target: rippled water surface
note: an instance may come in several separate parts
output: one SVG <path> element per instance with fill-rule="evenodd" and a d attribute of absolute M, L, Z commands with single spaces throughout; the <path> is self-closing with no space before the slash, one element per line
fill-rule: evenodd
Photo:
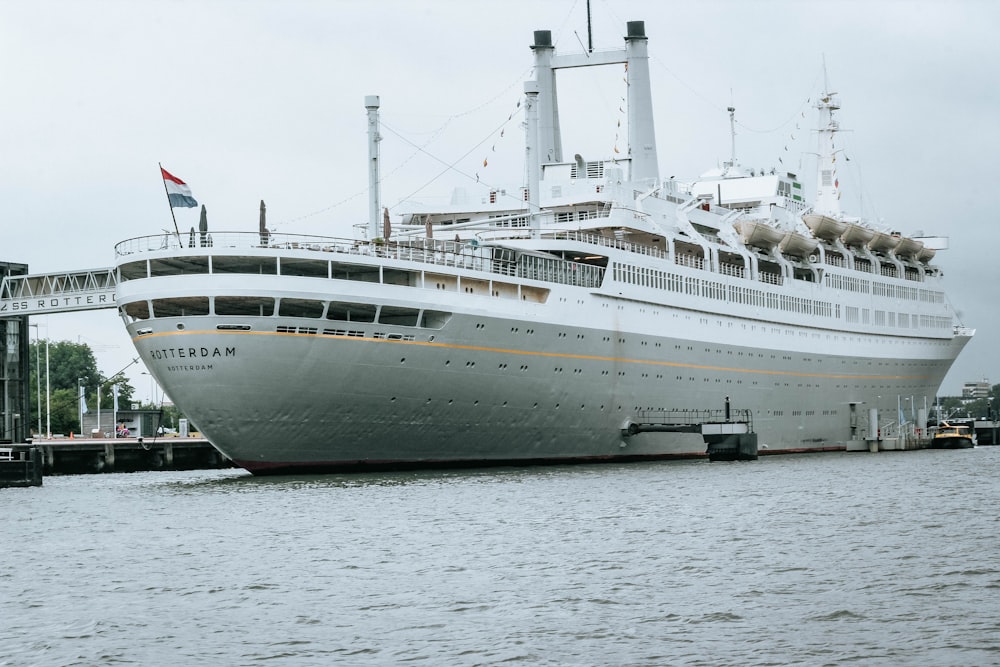
<path fill-rule="evenodd" d="M 238 470 L 47 477 L 42 488 L 0 490 L 0 620 L 0 665 L 497 665 L 987 665 L 1000 663 L 1000 526 L 997 485 L 1000 447 L 969 450 L 773 456 L 743 464 L 701 462 L 298 477 L 254 478 Z"/>

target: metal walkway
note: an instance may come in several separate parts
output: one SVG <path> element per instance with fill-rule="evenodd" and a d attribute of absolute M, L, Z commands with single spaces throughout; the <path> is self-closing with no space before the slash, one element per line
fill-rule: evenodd
<path fill-rule="evenodd" d="M 0 285 L 0 318 L 30 315 L 112 308 L 116 307 L 115 290 L 117 283 L 116 271 L 113 267 L 44 274 L 33 274 L 17 276 L 4 276 Z"/>
<path fill-rule="evenodd" d="M 625 420 L 621 427 L 621 435 L 623 439 L 634 437 L 642 433 L 700 433 L 707 447 L 706 452 L 710 461 L 745 461 L 758 459 L 757 434 L 753 432 L 752 411 L 748 409 L 732 410 L 727 395 L 724 410 L 708 410 L 665 409 L 639 411 L 632 417 Z"/>

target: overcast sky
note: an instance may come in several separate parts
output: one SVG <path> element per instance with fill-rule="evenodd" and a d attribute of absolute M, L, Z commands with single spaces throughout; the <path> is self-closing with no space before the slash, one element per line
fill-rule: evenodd
<path fill-rule="evenodd" d="M 0 0 L 0 70 L 4 92 L 0 112 L 0 183 L 3 205 L 3 260 L 28 263 L 33 273 L 111 266 L 116 242 L 173 228 L 157 163 L 188 183 L 199 202 L 206 204 L 211 230 L 254 231 L 261 198 L 276 231 L 349 237 L 367 215 L 365 95 L 381 97 L 383 202 L 397 215 L 403 200 L 450 193 L 451 188 L 520 184 L 523 134 L 517 103 L 531 70 L 533 30 L 550 29 L 558 50 L 580 50 L 587 40 L 586 0 L 146 1 Z M 996 247 L 1000 98 L 999 3 L 985 0 L 733 1 L 592 0 L 594 47 L 619 48 L 629 19 L 646 21 L 661 176 L 695 177 L 730 156 L 728 105 L 737 107 L 737 156 L 746 166 L 787 168 L 813 183 L 816 115 L 811 105 L 823 87 L 824 59 L 830 85 L 841 97 L 842 142 L 851 161 L 839 173 L 845 210 L 867 216 L 904 233 L 949 236 L 951 248 L 934 258 L 948 278 L 948 295 L 962 322 L 978 332 L 947 378 L 941 393 L 954 396 L 966 380 L 1000 382 L 999 311 L 992 289 L 1000 287 Z M 619 67 L 559 78 L 565 152 L 595 159 L 613 156 L 625 83 Z M 32 318 L 50 339 L 88 342 L 94 349 L 101 372 L 110 376 L 137 355 L 113 310 Z M 149 378 L 136 365 L 128 370 L 141 398 L 150 396 Z M 175 210 L 181 231 L 197 224 L 197 209 Z"/>

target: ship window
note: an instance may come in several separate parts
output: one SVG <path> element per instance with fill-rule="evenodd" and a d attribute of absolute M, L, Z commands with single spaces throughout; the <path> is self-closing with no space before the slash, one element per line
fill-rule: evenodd
<path fill-rule="evenodd" d="M 209 311 L 209 301 L 208 297 L 176 297 L 167 299 L 154 299 L 152 303 L 153 307 L 154 317 L 168 317 L 189 316 L 208 315 Z"/>
<path fill-rule="evenodd" d="M 280 261 L 280 271 L 282 275 L 307 277 L 326 278 L 329 276 L 329 262 L 309 259 L 289 258 L 282 257 Z"/>
<path fill-rule="evenodd" d="M 418 276 L 420 275 L 415 272 L 391 269 L 384 269 L 382 282 L 385 284 L 408 286 L 416 286 L 418 283 Z"/>
<path fill-rule="evenodd" d="M 217 255 L 212 257 L 212 273 L 271 275 L 277 275 L 277 265 L 276 258 L 272 257 L 221 256 Z"/>
<path fill-rule="evenodd" d="M 141 320 L 149 319 L 150 314 L 148 302 L 144 301 L 138 301 L 123 305 L 124 312 L 130 317 L 134 319 Z"/>
<path fill-rule="evenodd" d="M 274 299 L 270 297 L 246 296 L 218 296 L 214 298 L 215 308 L 215 314 L 220 315 L 263 316 L 271 316 L 274 312 Z"/>
<path fill-rule="evenodd" d="M 124 264 L 119 267 L 120 277 L 122 281 L 137 279 L 142 279 L 148 277 L 146 260 L 136 261 Z"/>
<path fill-rule="evenodd" d="M 322 317 L 324 305 L 323 302 L 303 299 L 285 298 L 280 300 L 279 309 L 279 315 L 287 317 L 301 317 L 318 318 Z"/>
<path fill-rule="evenodd" d="M 331 276 L 333 279 L 348 280 L 367 282 L 380 282 L 378 266 L 354 265 L 334 262 L 332 268 L 332 272 Z"/>
<path fill-rule="evenodd" d="M 208 262 L 208 256 L 197 256 L 193 257 L 180 256 L 160 259 L 150 259 L 150 277 L 191 274 L 205 274 L 209 273 Z"/>
<path fill-rule="evenodd" d="M 376 306 L 369 304 L 341 302 L 330 302 L 326 319 L 359 322 L 375 322 Z"/>
<path fill-rule="evenodd" d="M 450 319 L 453 313 L 433 310 L 423 310 L 420 319 L 418 326 L 434 329 L 441 329 Z"/>
<path fill-rule="evenodd" d="M 418 310 L 413 308 L 389 306 L 381 306 L 378 321 L 382 324 L 390 324 L 400 326 L 417 326 Z"/>

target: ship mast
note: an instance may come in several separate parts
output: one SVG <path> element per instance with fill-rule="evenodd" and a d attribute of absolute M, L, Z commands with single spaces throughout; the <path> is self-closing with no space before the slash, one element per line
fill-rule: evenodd
<path fill-rule="evenodd" d="M 725 165 L 726 169 L 724 169 L 724 175 L 728 175 L 728 173 L 736 164 L 736 146 L 735 117 L 735 107 L 731 106 L 727 108 L 730 117 L 731 135 L 731 158 L 729 163 Z"/>
<path fill-rule="evenodd" d="M 814 209 L 817 213 L 837 217 L 841 214 L 839 186 L 836 165 L 835 135 L 839 130 L 839 124 L 833 117 L 833 112 L 841 107 L 835 92 L 830 91 L 824 62 L 824 92 L 816 104 L 819 114 L 818 143 L 818 156 L 816 190 Z"/>
<path fill-rule="evenodd" d="M 369 208 L 368 240 L 371 241 L 379 237 L 379 214 L 381 213 L 380 186 L 379 143 L 381 139 L 379 132 L 379 116 L 378 112 L 380 104 L 379 97 L 374 95 L 365 96 L 365 105 L 367 110 L 368 122 L 369 168 L 369 193 L 370 197 Z"/>

